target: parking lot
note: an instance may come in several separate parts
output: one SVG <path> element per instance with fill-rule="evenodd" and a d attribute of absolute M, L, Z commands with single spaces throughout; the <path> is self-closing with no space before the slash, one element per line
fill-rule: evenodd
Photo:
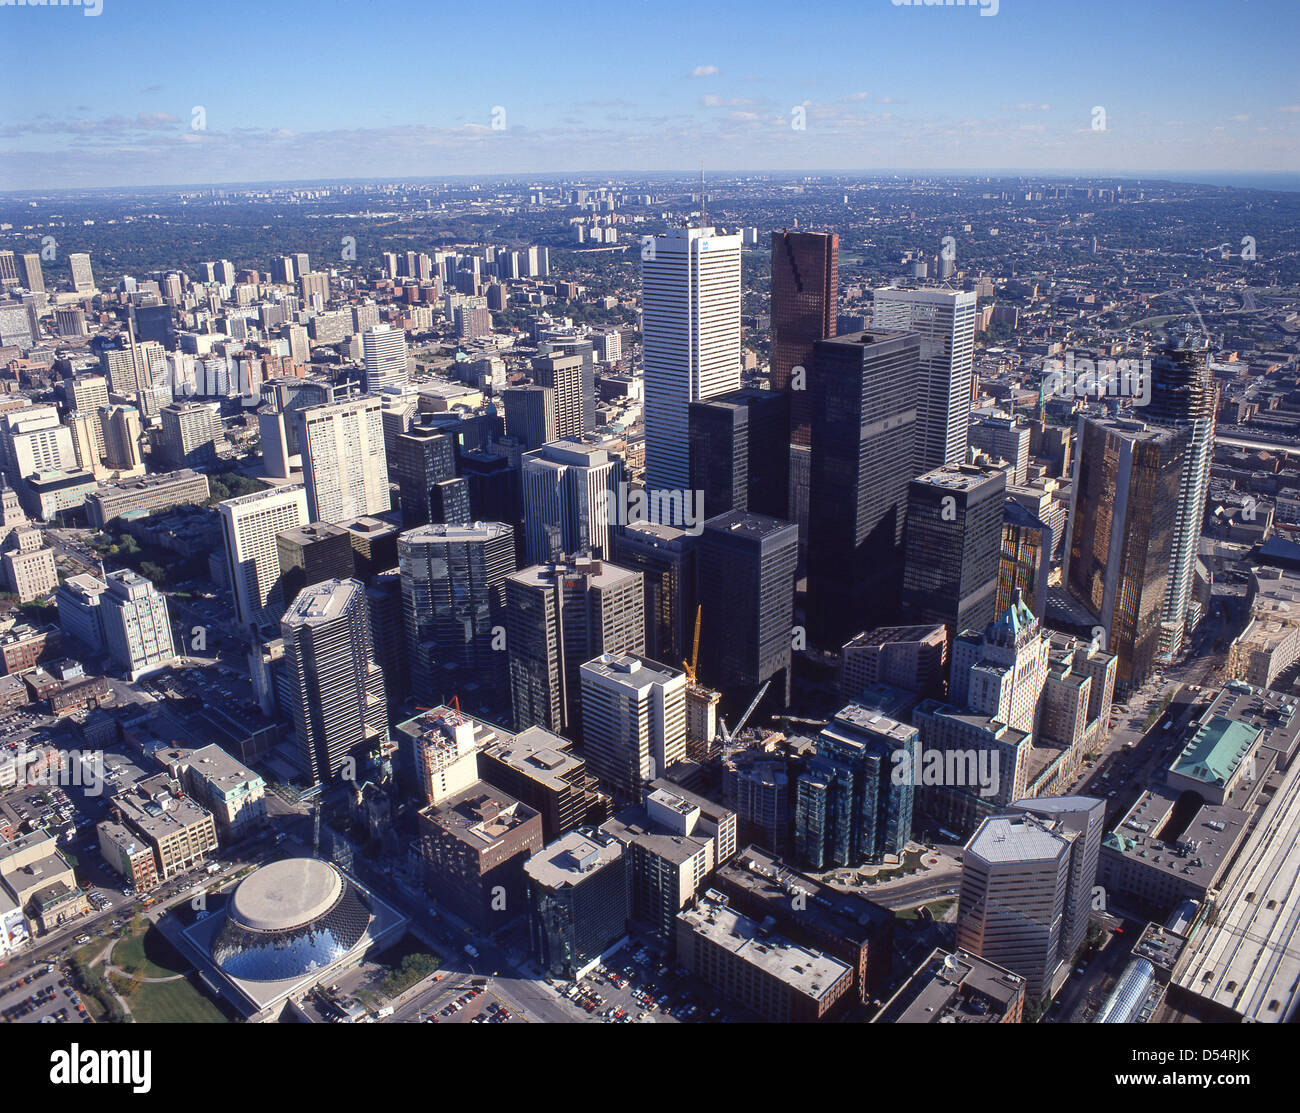
<path fill-rule="evenodd" d="M 6 1023 L 88 1023 L 92 1021 L 78 993 L 72 986 L 62 968 L 53 965 L 38 968 L 36 972 L 10 978 L 0 978 L 0 1017 Z"/>

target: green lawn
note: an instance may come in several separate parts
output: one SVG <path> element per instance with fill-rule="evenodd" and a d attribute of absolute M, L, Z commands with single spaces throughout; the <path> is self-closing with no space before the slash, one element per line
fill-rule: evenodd
<path fill-rule="evenodd" d="M 165 983 L 141 984 L 127 1000 L 135 1020 L 139 1023 L 228 1023 L 228 1017 L 188 979 Z"/>
<path fill-rule="evenodd" d="M 114 947 L 111 960 L 114 965 L 146 978 L 161 978 L 188 971 L 191 966 L 175 949 L 155 926 L 150 925 L 145 932 L 124 937 Z"/>

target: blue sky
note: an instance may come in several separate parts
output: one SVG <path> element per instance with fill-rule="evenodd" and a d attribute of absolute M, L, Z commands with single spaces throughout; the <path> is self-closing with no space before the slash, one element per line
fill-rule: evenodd
<path fill-rule="evenodd" d="M 996 16 L 965 7 L 900 6 L 892 0 L 751 0 L 747 3 L 610 0 L 601 3 L 309 0 L 98 0 L 103 9 L 0 7 L 0 190 L 351 177 L 694 169 L 702 162 L 714 170 L 1032 169 L 1090 171 L 1300 172 L 1300 2 L 1292 0 L 997 0 Z M 1105 109 L 1105 131 L 1092 127 L 1097 107 Z"/>

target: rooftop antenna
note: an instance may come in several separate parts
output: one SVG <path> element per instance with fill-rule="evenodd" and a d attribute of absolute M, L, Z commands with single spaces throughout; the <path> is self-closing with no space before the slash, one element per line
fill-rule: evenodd
<path fill-rule="evenodd" d="M 701 164 L 700 176 L 701 224 L 702 227 L 707 225 L 707 204 L 705 192 L 704 169 L 704 164 L 702 159 Z"/>

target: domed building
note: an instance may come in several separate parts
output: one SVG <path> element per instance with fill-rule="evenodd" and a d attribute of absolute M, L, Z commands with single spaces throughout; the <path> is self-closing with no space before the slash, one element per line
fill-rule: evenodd
<path fill-rule="evenodd" d="M 183 940 L 197 951 L 206 982 L 252 1021 L 277 1020 L 287 1008 L 299 1008 L 300 1000 L 313 986 L 336 978 L 362 961 L 369 951 L 390 946 L 402 937 L 408 924 L 407 917 L 331 862 L 303 857 L 272 862 L 258 868 L 237 885 L 218 914 L 202 914 L 179 931 Z"/>
<path fill-rule="evenodd" d="M 299 858 L 272 863 L 260 868 L 239 884 L 231 900 L 226 922 L 212 944 L 213 959 L 226 974 L 242 980 L 269 981 L 298 978 L 333 965 L 362 941 L 370 921 L 371 912 L 359 890 L 333 864 L 313 859 Z"/>

